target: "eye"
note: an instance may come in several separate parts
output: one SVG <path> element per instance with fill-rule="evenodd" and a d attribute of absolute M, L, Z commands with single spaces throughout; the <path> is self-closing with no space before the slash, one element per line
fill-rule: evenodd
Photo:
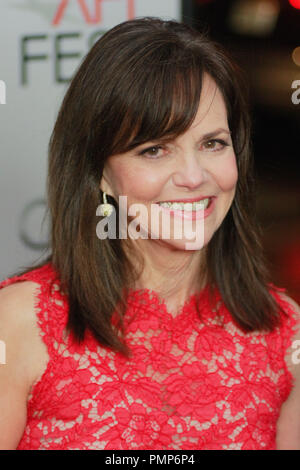
<path fill-rule="evenodd" d="M 221 139 L 212 139 L 207 141 L 202 145 L 207 146 L 208 151 L 212 151 L 214 152 L 219 151 L 226 147 L 227 146 L 231 145 L 230 144 Z M 219 144 L 218 146 L 215 144 Z"/>
<path fill-rule="evenodd" d="M 157 159 L 162 157 L 162 154 L 159 154 L 159 150 L 162 150 L 163 148 L 163 147 L 158 145 L 156 146 L 152 146 L 145 149 L 140 152 L 139 151 L 139 155 L 145 155 L 145 156 L 150 158 Z"/>

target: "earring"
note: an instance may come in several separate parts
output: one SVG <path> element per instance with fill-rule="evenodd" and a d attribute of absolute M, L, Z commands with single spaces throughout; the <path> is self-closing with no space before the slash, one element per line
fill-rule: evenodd
<path fill-rule="evenodd" d="M 107 203 L 106 193 L 104 191 L 103 193 L 103 199 L 104 203 L 100 205 L 100 215 L 103 216 L 110 216 L 112 213 L 114 209 L 114 206 L 111 204 Z"/>

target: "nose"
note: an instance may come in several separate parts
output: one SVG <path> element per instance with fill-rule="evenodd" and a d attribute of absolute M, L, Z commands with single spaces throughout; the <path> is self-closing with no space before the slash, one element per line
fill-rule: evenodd
<path fill-rule="evenodd" d="M 203 165 L 200 161 L 199 157 L 193 152 L 185 153 L 178 160 L 178 167 L 173 175 L 173 182 L 176 186 L 181 187 L 185 187 L 191 190 L 197 188 L 207 180 L 208 176 L 207 171 Z"/>

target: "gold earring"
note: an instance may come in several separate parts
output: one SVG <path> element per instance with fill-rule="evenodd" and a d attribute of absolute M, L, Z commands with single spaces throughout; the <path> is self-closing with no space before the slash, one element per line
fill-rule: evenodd
<path fill-rule="evenodd" d="M 103 216 L 110 216 L 112 213 L 114 209 L 114 207 L 112 204 L 108 203 L 107 204 L 106 192 L 103 192 L 103 199 L 104 203 L 100 205 L 100 215 Z"/>

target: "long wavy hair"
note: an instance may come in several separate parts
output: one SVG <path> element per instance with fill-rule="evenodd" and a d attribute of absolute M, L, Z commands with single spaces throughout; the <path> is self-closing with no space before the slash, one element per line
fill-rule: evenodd
<path fill-rule="evenodd" d="M 102 193 L 99 188 L 105 163 L 109 156 L 125 152 L 145 142 L 165 137 L 175 137 L 185 132 L 194 120 L 199 105 L 204 73 L 209 74 L 221 92 L 226 104 L 228 123 L 231 132 L 238 170 L 238 180 L 233 203 L 223 222 L 205 248 L 205 269 L 210 301 L 213 307 L 215 289 L 219 290 L 225 305 L 241 328 L 247 331 L 261 330 L 272 331 L 279 323 L 281 309 L 271 294 L 272 285 L 261 241 L 262 231 L 256 219 L 255 208 L 255 184 L 251 140 L 251 125 L 247 81 L 243 72 L 228 52 L 219 44 L 210 39 L 207 30 L 200 32 L 185 24 L 153 17 L 142 17 L 118 24 L 102 36 L 87 54 L 71 82 L 60 109 L 50 141 L 47 191 L 51 225 L 51 254 L 41 265 L 50 262 L 59 274 L 62 289 L 68 294 L 69 307 L 67 328 L 79 343 L 84 339 L 86 329 L 90 330 L 101 345 L 108 347 L 129 357 L 130 350 L 125 341 L 123 319 L 126 308 L 126 289 L 133 286 L 140 273 L 132 262 L 136 255 L 128 241 L 125 249 L 124 240 L 107 238 L 101 241 L 96 235 L 96 209 L 102 201 Z M 111 317 L 117 312 L 118 323 L 116 330 Z M 111 196 L 107 201 L 114 204 L 118 218 L 118 205 Z"/>

